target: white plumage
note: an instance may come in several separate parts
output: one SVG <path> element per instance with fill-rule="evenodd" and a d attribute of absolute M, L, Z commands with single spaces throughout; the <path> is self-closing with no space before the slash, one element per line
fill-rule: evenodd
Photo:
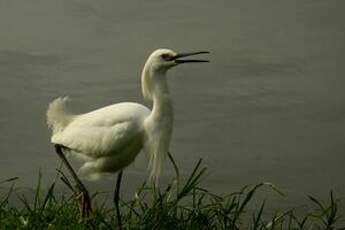
<path fill-rule="evenodd" d="M 206 52 L 198 52 L 186 54 L 178 54 L 173 51 L 165 49 L 159 49 L 152 53 L 145 64 L 142 74 L 142 87 L 144 96 L 149 100 L 153 102 L 153 107 L 152 111 L 141 104 L 128 102 L 115 104 L 87 113 L 78 115 L 72 114 L 66 109 L 67 97 L 55 99 L 49 106 L 47 113 L 47 122 L 52 131 L 51 143 L 61 145 L 65 151 L 71 152 L 71 154 L 82 158 L 85 162 L 79 170 L 79 174 L 89 179 L 97 179 L 101 174 L 120 171 L 131 163 L 142 149 L 150 155 L 150 159 L 151 179 L 156 180 L 159 176 L 164 159 L 169 149 L 173 123 L 173 109 L 166 78 L 166 73 L 168 69 L 181 63 L 190 62 L 204 62 L 200 60 L 179 60 L 178 58 Z"/>
<path fill-rule="evenodd" d="M 91 180 L 97 179 L 103 173 L 110 173 L 118 171 L 131 163 L 142 148 L 146 138 L 144 126 L 144 120 L 150 115 L 150 110 L 144 106 L 136 103 L 121 103 L 105 107 L 85 114 L 77 115 L 73 115 L 68 113 L 65 108 L 66 98 L 57 98 L 50 106 L 49 112 L 56 110 L 51 114 L 59 114 L 60 120 L 55 120 L 55 123 L 51 123 L 53 128 L 52 143 L 66 146 L 76 156 L 86 161 L 79 171 L 80 175 Z"/>

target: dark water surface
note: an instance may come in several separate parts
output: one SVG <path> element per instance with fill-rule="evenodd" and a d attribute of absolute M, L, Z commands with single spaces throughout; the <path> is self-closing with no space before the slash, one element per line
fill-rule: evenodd
<path fill-rule="evenodd" d="M 344 1 L 305 0 L 227 1 L 161 1 L 151 0 L 143 1 L 77 0 L 0 0 L 0 148 L 0 180 L 14 176 L 19 176 L 18 186 L 31 187 L 35 184 L 39 167 L 48 178 L 53 178 L 59 162 L 49 142 L 49 134 L 45 122 L 45 113 L 49 102 L 57 96 L 70 95 L 73 100 L 70 107 L 76 112 L 84 112 L 113 103 L 124 101 L 136 101 L 144 103 L 140 91 L 140 71 L 146 58 L 153 49 L 164 47 L 180 51 L 211 50 L 211 64 L 182 66 L 170 71 L 169 81 L 175 104 L 176 119 L 171 151 L 179 163 L 184 174 L 188 173 L 199 158 L 203 158 L 210 172 L 204 184 L 212 191 L 223 192 L 234 191 L 247 184 L 265 181 L 273 182 L 289 196 L 282 201 L 288 203 L 303 203 L 306 194 L 326 197 L 330 189 L 334 190 L 338 197 L 345 197 L 345 89 L 345 26 Z M 136 187 L 145 177 L 145 157 L 141 156 L 126 172 L 125 187 Z M 88 186 L 105 190 L 112 188 L 112 180 L 105 180 Z"/>

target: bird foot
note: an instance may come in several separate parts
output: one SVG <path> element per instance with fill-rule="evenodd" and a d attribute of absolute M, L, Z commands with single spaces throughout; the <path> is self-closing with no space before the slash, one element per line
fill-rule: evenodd
<path fill-rule="evenodd" d="M 79 207 L 80 213 L 80 220 L 81 222 L 85 222 L 88 221 L 92 212 L 91 200 L 89 195 L 87 191 L 81 191 L 81 192 L 77 194 L 76 199 L 77 197 L 77 201 L 78 199 L 80 203 Z"/>

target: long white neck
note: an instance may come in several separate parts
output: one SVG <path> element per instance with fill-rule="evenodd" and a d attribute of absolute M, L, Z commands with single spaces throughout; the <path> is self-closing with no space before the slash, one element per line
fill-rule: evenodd
<path fill-rule="evenodd" d="M 153 102 L 152 114 L 149 116 L 153 119 L 160 121 L 173 116 L 173 110 L 172 103 L 169 91 L 169 89 L 166 77 L 166 70 L 156 70 L 152 68 L 149 64 L 146 64 L 143 70 L 141 78 L 142 80 L 142 89 L 144 97 L 149 100 Z"/>
<path fill-rule="evenodd" d="M 142 84 L 144 96 L 149 99 L 152 100 L 153 104 L 152 112 L 145 121 L 145 126 L 148 138 L 146 149 L 150 155 L 150 163 L 151 173 L 150 178 L 156 182 L 160 174 L 161 170 L 163 164 L 169 148 L 173 124 L 173 107 L 169 92 L 166 76 L 166 71 L 153 71 L 149 66 L 148 69 L 143 71 L 142 80 Z"/>
<path fill-rule="evenodd" d="M 152 93 L 153 105 L 152 111 L 151 115 L 153 119 L 159 122 L 163 122 L 163 120 L 168 119 L 172 119 L 173 115 L 173 107 L 166 78 L 165 73 L 156 73 L 160 75 L 158 75 L 154 76 L 155 80 Z"/>

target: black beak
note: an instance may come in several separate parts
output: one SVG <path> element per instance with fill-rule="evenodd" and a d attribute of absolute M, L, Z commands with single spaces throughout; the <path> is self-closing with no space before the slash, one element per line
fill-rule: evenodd
<path fill-rule="evenodd" d="M 210 52 L 206 51 L 197 51 L 199 52 L 182 53 L 180 53 L 175 56 L 174 56 L 173 60 L 175 60 L 175 63 L 181 64 L 184 63 L 196 63 L 205 62 L 209 62 L 208 60 L 192 59 L 178 59 L 181 58 L 195 55 L 202 54 L 207 54 Z"/>

